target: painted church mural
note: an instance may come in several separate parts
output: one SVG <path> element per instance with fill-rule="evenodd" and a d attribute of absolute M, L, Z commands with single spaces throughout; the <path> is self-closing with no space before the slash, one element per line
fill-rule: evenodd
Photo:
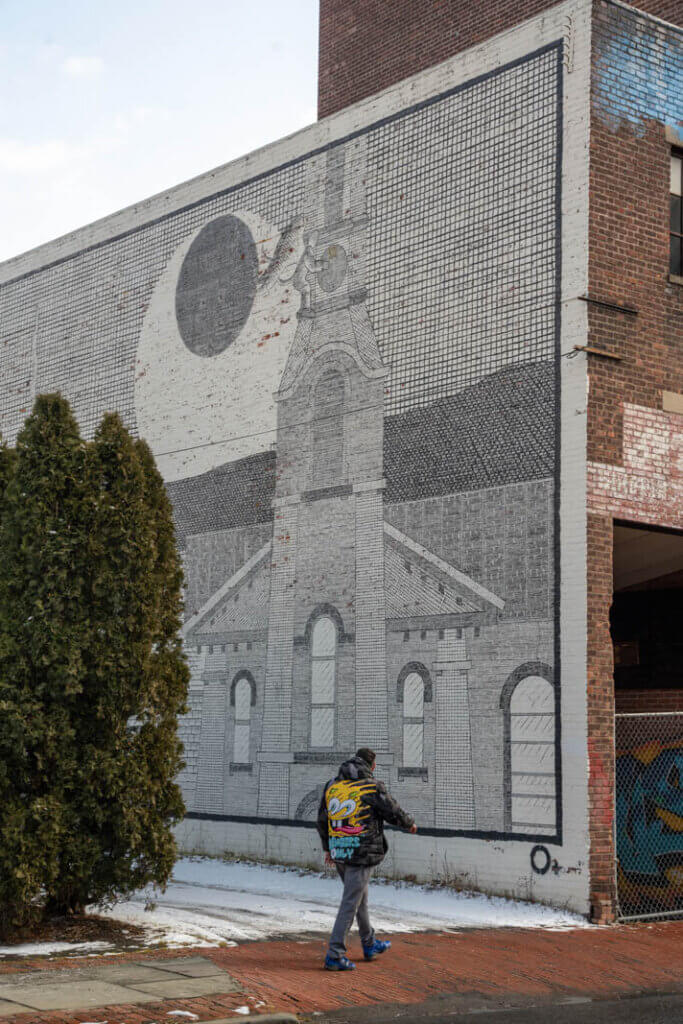
<path fill-rule="evenodd" d="M 184 642 L 192 673 L 188 714 L 180 723 L 186 763 L 181 781 L 189 813 L 252 820 L 311 822 L 323 787 L 341 761 L 362 744 L 377 750 L 378 772 L 423 830 L 542 841 L 561 836 L 561 784 L 559 746 L 557 409 L 560 54 L 553 46 L 368 128 L 3 289 L 2 297 L 24 324 L 28 305 L 42 318 L 31 357 L 38 370 L 37 390 L 61 390 L 71 398 L 85 432 L 112 404 L 152 446 L 173 502 L 186 575 Z M 16 335 L 12 386 L 0 400 L 2 432 L 9 437 L 24 401 L 23 339 Z M 67 298 L 77 289 L 88 296 L 87 330 L 79 307 Z"/>

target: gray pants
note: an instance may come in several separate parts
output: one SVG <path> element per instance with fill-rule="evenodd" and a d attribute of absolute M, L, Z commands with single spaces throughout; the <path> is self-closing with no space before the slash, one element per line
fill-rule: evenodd
<path fill-rule="evenodd" d="M 331 936 L 328 953 L 331 957 L 336 959 L 346 954 L 346 939 L 354 918 L 356 917 L 363 947 L 371 946 L 375 939 L 375 933 L 370 923 L 368 911 L 368 887 L 371 871 L 371 867 L 356 867 L 337 863 L 336 867 L 344 886 L 342 898 Z"/>

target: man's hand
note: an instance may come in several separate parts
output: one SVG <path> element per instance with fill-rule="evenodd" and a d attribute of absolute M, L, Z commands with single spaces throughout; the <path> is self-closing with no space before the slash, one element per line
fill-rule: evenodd
<path fill-rule="evenodd" d="M 415 834 L 418 832 L 418 828 L 416 824 L 413 824 L 411 828 L 410 827 L 410 832 L 411 834 Z"/>
<path fill-rule="evenodd" d="M 334 862 L 328 850 L 325 853 L 325 857 L 324 859 L 325 865 L 330 866 L 334 864 Z"/>

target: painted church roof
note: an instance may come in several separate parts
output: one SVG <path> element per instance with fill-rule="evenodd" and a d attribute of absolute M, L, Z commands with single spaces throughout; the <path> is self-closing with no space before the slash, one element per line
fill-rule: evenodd
<path fill-rule="evenodd" d="M 552 477 L 554 470 L 554 447 L 553 366 L 551 361 L 514 366 L 488 377 L 453 395 L 384 419 L 384 464 L 387 486 L 384 497 L 386 504 Z M 173 506 L 179 543 L 190 536 L 273 520 L 271 503 L 275 487 L 275 451 L 268 451 L 221 466 L 202 474 L 166 484 Z M 305 351 L 296 358 L 307 359 Z"/>
<path fill-rule="evenodd" d="M 482 612 L 494 614 L 504 608 L 504 601 L 467 575 L 443 560 L 390 524 L 384 522 L 386 619 L 397 626 L 412 619 L 428 619 Z M 204 605 L 184 626 L 182 635 L 198 639 L 240 634 L 267 633 L 272 543 L 268 542 L 214 593 Z"/>
<path fill-rule="evenodd" d="M 182 631 L 184 636 L 211 636 L 218 634 L 250 633 L 265 631 L 268 625 L 268 610 L 270 590 L 270 557 L 273 544 L 269 541 L 220 587 L 185 624 Z"/>
<path fill-rule="evenodd" d="M 472 612 L 503 610 L 504 602 L 490 591 L 388 523 L 384 523 L 386 614 L 388 620 L 402 620 L 454 615 Z"/>

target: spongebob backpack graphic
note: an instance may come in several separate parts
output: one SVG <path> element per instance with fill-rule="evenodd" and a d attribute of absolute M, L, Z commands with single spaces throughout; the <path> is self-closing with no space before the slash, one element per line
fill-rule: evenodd
<path fill-rule="evenodd" d="M 351 858 L 360 845 L 362 838 L 367 832 L 367 821 L 372 811 L 363 803 L 363 796 L 374 791 L 375 787 L 374 782 L 341 780 L 333 783 L 326 792 L 326 803 L 328 818 L 329 851 L 333 860 L 342 861 Z"/>

